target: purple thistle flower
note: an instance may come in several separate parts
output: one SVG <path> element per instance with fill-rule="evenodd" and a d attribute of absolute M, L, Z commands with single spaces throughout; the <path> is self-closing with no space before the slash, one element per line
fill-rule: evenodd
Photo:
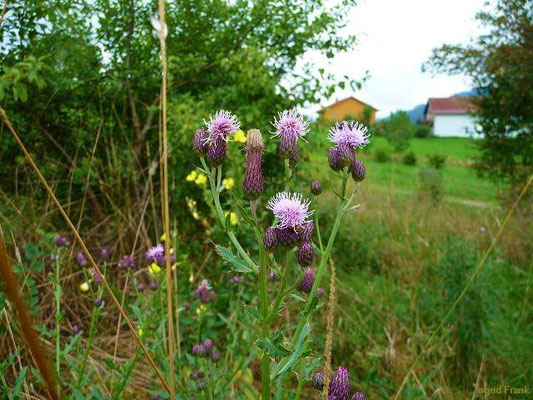
<path fill-rule="evenodd" d="M 214 351 L 211 357 L 212 361 L 216 363 L 220 360 L 221 356 L 219 352 L 215 351 L 215 353 Z"/>
<path fill-rule="evenodd" d="M 335 399 L 340 400 L 349 400 L 350 389 L 349 376 L 349 372 L 345 367 L 340 366 L 333 376 L 329 384 L 328 391 L 328 397 L 335 396 Z"/>
<path fill-rule="evenodd" d="M 204 140 L 208 143 L 212 143 L 221 138 L 225 143 L 227 140 L 229 135 L 237 132 L 240 128 L 240 123 L 236 117 L 229 112 L 224 110 L 220 110 L 213 116 L 211 116 L 209 121 L 203 121 L 206 125 L 209 136 Z"/>
<path fill-rule="evenodd" d="M 269 227 L 271 228 L 266 229 L 263 241 L 264 248 L 270 251 L 274 250 L 279 244 L 278 238 L 277 229 L 273 227 Z"/>
<path fill-rule="evenodd" d="M 345 122 L 338 123 L 331 129 L 328 137 L 331 142 L 338 146 L 347 146 L 354 149 L 357 147 L 364 147 L 368 142 L 369 135 L 367 127 L 361 123 L 353 121 L 353 122 Z"/>
<path fill-rule="evenodd" d="M 261 160 L 264 147 L 260 131 L 256 129 L 248 131 L 247 142 L 245 147 L 246 157 L 246 167 L 245 174 L 242 185 L 245 196 L 251 201 L 256 200 L 261 196 L 264 188 L 264 180 L 261 167 Z"/>
<path fill-rule="evenodd" d="M 203 279 L 197 288 L 195 295 L 197 297 L 201 300 L 202 303 L 207 303 L 211 302 L 216 299 L 216 294 L 212 289 L 209 284 L 207 280 Z"/>
<path fill-rule="evenodd" d="M 205 390 L 206 386 L 206 383 L 204 379 L 202 379 L 197 385 L 198 390 L 202 391 Z"/>
<path fill-rule="evenodd" d="M 97 298 L 94 303 L 96 307 L 101 307 L 103 303 L 103 299 L 101 298 Z"/>
<path fill-rule="evenodd" d="M 60 246 L 66 246 L 69 244 L 68 240 L 63 236 L 57 235 L 53 237 L 52 242 L 57 245 Z"/>
<path fill-rule="evenodd" d="M 311 193 L 318 196 L 319 195 L 321 194 L 323 190 L 321 181 L 320 180 L 316 180 L 311 183 L 310 188 Z"/>
<path fill-rule="evenodd" d="M 206 141 L 207 143 L 207 135 L 204 129 L 199 129 L 195 132 L 194 136 L 193 147 L 195 153 L 200 157 L 202 157 L 206 155 L 208 147 Z"/>
<path fill-rule="evenodd" d="M 310 293 L 312 289 L 315 280 L 314 273 L 313 269 L 309 268 L 307 268 L 304 274 L 304 276 L 300 283 L 298 287 L 299 290 L 306 293 Z"/>
<path fill-rule="evenodd" d="M 363 162 L 359 160 L 355 160 L 351 166 L 352 176 L 355 182 L 360 182 L 364 180 L 366 175 L 366 168 Z"/>
<path fill-rule="evenodd" d="M 205 349 L 203 345 L 204 344 L 195 344 L 192 349 L 192 353 L 197 356 L 202 357 L 205 355 Z"/>
<path fill-rule="evenodd" d="M 243 283 L 244 278 L 242 277 L 244 276 L 237 275 L 233 277 L 230 280 L 231 283 L 237 285 Z"/>
<path fill-rule="evenodd" d="M 79 251 L 76 255 L 76 260 L 78 264 L 82 267 L 86 266 L 88 263 L 88 261 L 84 253 L 80 252 Z"/>
<path fill-rule="evenodd" d="M 342 162 L 343 167 L 351 167 L 352 164 L 355 160 L 355 150 L 354 148 L 344 144 L 341 144 L 337 146 L 339 155 L 340 155 Z"/>
<path fill-rule="evenodd" d="M 273 125 L 276 129 L 274 136 L 280 136 L 280 145 L 279 149 L 281 157 L 284 159 L 288 159 L 291 161 L 291 165 L 294 166 L 298 160 L 298 148 L 297 143 L 299 138 L 305 136 L 309 129 L 309 124 L 305 118 L 294 110 L 286 110 L 279 114 L 277 119 L 274 121 Z"/>
<path fill-rule="evenodd" d="M 352 400 L 366 400 L 366 396 L 361 392 L 358 391 L 354 393 L 351 399 Z"/>
<path fill-rule="evenodd" d="M 315 373 L 312 377 L 313 387 L 318 390 L 322 390 L 324 386 L 325 382 L 325 374 L 323 373 Z"/>
<path fill-rule="evenodd" d="M 300 240 L 300 238 L 297 232 L 291 228 L 285 228 L 283 229 L 276 229 L 278 241 L 279 243 L 280 244 L 288 248 L 291 248 L 297 245 L 297 244 Z"/>
<path fill-rule="evenodd" d="M 103 260 L 107 260 L 110 256 L 110 251 L 106 248 L 102 248 L 100 252 L 100 258 Z"/>
<path fill-rule="evenodd" d="M 121 260 L 120 265 L 122 268 L 131 269 L 135 268 L 136 266 L 135 262 L 132 256 L 128 255 L 124 255 Z"/>
<path fill-rule="evenodd" d="M 158 288 L 158 282 L 156 281 L 152 281 L 149 286 L 152 291 L 156 291 Z"/>
<path fill-rule="evenodd" d="M 164 262 L 164 255 L 165 253 L 163 245 L 160 243 L 152 247 L 146 252 L 146 256 L 147 260 L 158 263 L 163 260 Z"/>
<path fill-rule="evenodd" d="M 80 333 L 81 331 L 77 325 L 74 325 L 73 328 L 73 334 L 76 335 Z"/>
<path fill-rule="evenodd" d="M 314 222 L 310 221 L 301 226 L 298 230 L 299 237 L 300 241 L 305 242 L 310 242 L 312 239 L 314 232 Z"/>
<path fill-rule="evenodd" d="M 323 296 L 324 292 L 324 290 L 323 289 L 319 287 L 317 290 L 316 294 L 317 298 L 321 298 Z"/>
<path fill-rule="evenodd" d="M 330 168 L 334 171 L 339 171 L 342 169 L 343 165 L 343 161 L 342 152 L 340 151 L 338 147 L 331 147 L 329 150 L 328 157 L 328 161 Z"/>
<path fill-rule="evenodd" d="M 307 241 L 301 245 L 301 246 L 298 251 L 297 256 L 298 263 L 302 266 L 306 267 L 312 264 L 315 255 L 313 247 L 311 243 Z"/>
<path fill-rule="evenodd" d="M 277 227 L 282 229 L 285 228 L 295 228 L 307 222 L 308 222 L 308 217 L 313 214 L 313 211 L 309 211 L 309 200 L 302 200 L 302 195 L 298 193 L 281 192 L 269 200 L 267 208 L 273 211 L 274 214 L 279 220 Z"/>
<path fill-rule="evenodd" d="M 213 348 L 213 341 L 210 339 L 205 339 L 202 345 L 203 345 L 205 352 L 206 355 L 208 356 L 212 354 Z"/>

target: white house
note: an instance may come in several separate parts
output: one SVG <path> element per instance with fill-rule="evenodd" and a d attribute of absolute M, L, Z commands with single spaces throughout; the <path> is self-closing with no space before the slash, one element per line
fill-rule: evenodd
<path fill-rule="evenodd" d="M 476 123 L 474 114 L 475 110 L 469 98 L 456 96 L 448 98 L 430 98 L 427 103 L 425 110 L 425 118 L 432 126 L 432 132 L 434 136 L 445 137 L 469 137 L 475 134 Z"/>

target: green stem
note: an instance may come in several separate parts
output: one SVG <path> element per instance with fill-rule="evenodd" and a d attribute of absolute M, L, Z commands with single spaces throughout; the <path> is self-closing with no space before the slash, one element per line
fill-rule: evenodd
<path fill-rule="evenodd" d="M 292 262 L 293 252 L 288 251 L 285 257 L 283 269 L 283 273 L 281 277 L 280 287 L 276 298 L 273 306 L 268 316 L 267 321 L 270 324 L 273 320 L 277 314 L 278 309 L 280 304 L 286 293 L 285 290 L 286 284 L 288 280 L 288 272 L 289 266 Z"/>
<path fill-rule="evenodd" d="M 207 385 L 207 391 L 209 400 L 213 400 L 213 389 L 211 380 L 208 366 L 208 362 L 202 359 L 201 363 L 203 368 L 205 372 L 205 377 Z"/>
<path fill-rule="evenodd" d="M 262 328 L 261 330 L 263 339 L 268 339 L 270 329 L 270 325 L 267 320 L 269 315 L 269 304 L 267 286 L 268 283 L 267 278 L 267 255 L 262 243 L 261 235 L 258 223 L 256 218 L 255 223 L 254 230 L 259 247 L 260 255 L 260 268 L 259 272 L 260 286 L 260 304 L 262 319 Z M 270 357 L 266 351 L 263 351 L 261 364 L 262 374 L 262 400 L 270 400 Z"/>
<path fill-rule="evenodd" d="M 56 325 L 56 376 L 58 380 L 58 393 L 60 393 L 60 385 L 59 381 L 60 373 L 60 329 L 61 317 L 60 304 L 61 300 L 62 290 L 60 283 L 60 267 L 59 262 L 60 256 L 58 253 L 56 257 L 55 270 L 55 297 L 56 313 L 55 312 Z"/>
<path fill-rule="evenodd" d="M 302 387 L 304 383 L 305 373 L 305 358 L 302 358 L 300 362 L 300 369 L 298 378 L 298 383 L 295 395 L 295 400 L 299 400 Z"/>
<path fill-rule="evenodd" d="M 318 200 L 318 196 L 316 196 L 315 199 L 315 207 L 314 218 L 317 235 L 318 240 L 320 249 L 322 253 L 324 251 L 323 246 L 323 244 L 320 231 L 319 220 L 319 213 Z"/>
<path fill-rule="evenodd" d="M 222 175 L 220 166 L 218 169 L 214 168 L 210 168 L 211 172 L 208 176 L 210 184 L 210 187 L 215 206 L 215 210 L 219 218 L 221 223 L 232 243 L 235 248 L 240 255 L 250 266 L 253 270 L 257 272 L 258 268 L 257 266 L 244 250 L 235 236 L 230 230 L 226 230 L 226 226 L 224 212 L 221 205 L 220 200 L 218 188 L 215 184 L 217 180 L 217 174 L 219 177 Z M 204 159 L 202 158 L 201 160 L 206 172 L 209 171 Z"/>

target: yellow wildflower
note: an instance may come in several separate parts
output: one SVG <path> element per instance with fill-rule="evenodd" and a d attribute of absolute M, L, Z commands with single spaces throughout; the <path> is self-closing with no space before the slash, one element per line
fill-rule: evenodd
<path fill-rule="evenodd" d="M 167 234 L 163 233 L 160 238 L 160 242 L 164 242 L 166 239 L 166 235 Z"/>
<path fill-rule="evenodd" d="M 89 290 L 89 286 L 88 282 L 85 282 L 80 285 L 80 290 L 83 292 L 87 292 Z"/>
<path fill-rule="evenodd" d="M 201 173 L 199 174 L 198 174 L 195 180 L 195 183 L 198 185 L 203 185 L 207 182 L 207 178 L 205 174 Z"/>
<path fill-rule="evenodd" d="M 158 264 L 155 262 L 148 266 L 148 273 L 152 275 L 155 275 L 159 273 L 161 269 Z"/>
<path fill-rule="evenodd" d="M 137 332 L 138 336 L 142 338 L 143 337 L 143 333 L 144 333 L 142 328 L 139 326 L 137 326 Z"/>
<path fill-rule="evenodd" d="M 197 314 L 202 314 L 206 312 L 207 308 L 204 304 L 201 304 L 196 310 Z"/>
<path fill-rule="evenodd" d="M 234 140 L 235 142 L 246 143 L 246 136 L 245 134 L 241 129 L 234 134 Z"/>
<path fill-rule="evenodd" d="M 233 178 L 227 178 L 223 179 L 222 183 L 225 187 L 227 190 L 231 190 L 232 188 L 235 184 L 235 182 Z"/>
<path fill-rule="evenodd" d="M 195 170 L 194 170 L 188 174 L 186 178 L 186 180 L 190 182 L 195 181 L 198 175 L 197 171 Z"/>
<path fill-rule="evenodd" d="M 230 224 L 233 225 L 233 226 L 238 224 L 238 218 L 236 213 L 232 212 L 231 213 L 227 212 L 225 212 L 225 217 L 229 216 L 227 215 L 229 214 L 230 216 Z"/>

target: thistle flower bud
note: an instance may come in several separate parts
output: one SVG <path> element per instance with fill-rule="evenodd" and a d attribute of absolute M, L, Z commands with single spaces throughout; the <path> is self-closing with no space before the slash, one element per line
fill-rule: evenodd
<path fill-rule="evenodd" d="M 102 248 L 100 253 L 100 257 L 102 260 L 106 260 L 108 259 L 110 255 L 110 251 L 106 248 Z"/>
<path fill-rule="evenodd" d="M 265 232 L 265 234 L 263 240 L 263 244 L 266 250 L 271 251 L 275 249 L 279 244 L 278 238 L 277 229 L 273 227 L 269 227 Z"/>
<path fill-rule="evenodd" d="M 328 397 L 331 399 L 333 395 L 336 399 L 348 399 L 349 397 L 350 390 L 349 375 L 348 371 L 344 366 L 340 366 L 333 376 L 330 382 L 328 390 Z"/>
<path fill-rule="evenodd" d="M 201 370 L 198 370 L 196 373 L 197 378 L 199 378 L 200 379 L 205 377 L 205 373 Z"/>
<path fill-rule="evenodd" d="M 226 158 L 227 152 L 227 144 L 225 140 L 221 139 L 217 139 L 212 141 L 209 145 L 206 153 L 208 162 L 212 167 L 216 167 L 222 164 Z"/>
<path fill-rule="evenodd" d="M 101 307 L 103 303 L 103 302 L 102 298 L 97 298 L 94 303 L 96 307 Z"/>
<path fill-rule="evenodd" d="M 323 373 L 315 373 L 312 377 L 313 387 L 318 390 L 322 390 L 324 386 L 325 382 L 325 374 Z"/>
<path fill-rule="evenodd" d="M 329 149 L 328 160 L 330 168 L 334 171 L 339 171 L 341 170 L 343 166 L 343 162 L 342 155 L 338 147 L 332 147 Z"/>
<path fill-rule="evenodd" d="M 297 255 L 297 259 L 299 264 L 305 267 L 311 265 L 314 259 L 315 253 L 314 255 L 314 250 L 312 244 L 306 240 L 299 249 Z"/>
<path fill-rule="evenodd" d="M 208 147 L 206 143 L 207 139 L 207 134 L 204 129 L 199 129 L 195 132 L 194 136 L 193 147 L 194 151 L 199 157 L 203 157 L 206 155 Z"/>
<path fill-rule="evenodd" d="M 366 172 L 366 168 L 363 162 L 359 160 L 355 160 L 352 164 L 351 168 L 352 176 L 355 182 L 360 182 L 364 180 L 365 178 Z"/>
<path fill-rule="evenodd" d="M 280 277 L 274 272 L 270 272 L 268 276 L 268 280 L 273 281 L 279 281 L 280 279 Z"/>
<path fill-rule="evenodd" d="M 311 193 L 317 196 L 321 194 L 323 190 L 321 181 L 320 180 L 316 180 L 311 183 L 310 188 Z"/>
<path fill-rule="evenodd" d="M 318 288 L 316 294 L 317 298 L 321 298 L 323 296 L 324 292 L 322 288 Z"/>
<path fill-rule="evenodd" d="M 366 400 L 366 396 L 361 392 L 358 391 L 354 393 L 351 399 L 352 400 Z"/>
<path fill-rule="evenodd" d="M 260 131 L 256 129 L 253 129 L 248 132 L 247 143 L 245 147 L 246 157 L 246 167 L 245 174 L 242 185 L 245 196 L 252 201 L 257 200 L 262 194 L 264 187 L 264 180 L 261 165 L 261 160 L 264 147 Z"/>
<path fill-rule="evenodd" d="M 72 330 L 74 335 L 76 335 L 80 333 L 81 331 L 77 325 L 74 325 Z"/>
<path fill-rule="evenodd" d="M 308 222 L 303 224 L 298 230 L 299 238 L 301 242 L 310 242 L 312 239 L 314 232 L 314 223 L 311 221 Z"/>
<path fill-rule="evenodd" d="M 92 270 L 93 276 L 93 280 L 95 284 L 98 284 L 102 282 L 102 278 L 101 276 L 96 269 L 94 269 Z"/>
<path fill-rule="evenodd" d="M 215 351 L 215 353 L 214 351 L 211 357 L 212 361 L 216 363 L 220 360 L 221 357 L 220 353 Z"/>
<path fill-rule="evenodd" d="M 60 246 L 66 246 L 70 243 L 68 241 L 65 237 L 58 235 L 57 235 L 53 237 L 52 242 L 57 245 Z"/>
<path fill-rule="evenodd" d="M 310 293 L 312 289 L 315 280 L 314 273 L 313 269 L 309 268 L 307 268 L 304 274 L 304 276 L 298 287 L 299 290 L 305 293 Z"/>
<path fill-rule="evenodd" d="M 350 167 L 354 161 L 355 159 L 355 149 L 352 147 L 348 145 L 342 144 L 340 144 L 336 147 L 338 147 L 338 151 L 340 156 L 342 160 L 343 167 Z"/>
<path fill-rule="evenodd" d="M 299 240 L 299 236 L 297 232 L 295 232 L 293 228 L 288 227 L 290 228 L 285 228 L 277 229 L 277 234 L 278 242 L 282 245 L 288 248 L 292 248 L 293 247 L 297 244 Z"/>
<path fill-rule="evenodd" d="M 212 340 L 208 339 L 206 339 L 202 344 L 205 351 L 205 355 L 211 355 L 211 354 L 213 350 L 213 344 Z"/>
<path fill-rule="evenodd" d="M 130 269 L 132 269 L 136 267 L 135 261 L 134 260 L 132 256 L 128 255 L 124 255 L 119 265 L 123 268 Z"/>

